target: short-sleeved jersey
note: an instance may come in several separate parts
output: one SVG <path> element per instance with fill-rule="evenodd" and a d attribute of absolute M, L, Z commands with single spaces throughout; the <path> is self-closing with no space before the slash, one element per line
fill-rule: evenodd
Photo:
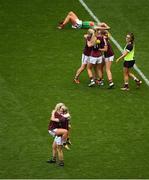
<path fill-rule="evenodd" d="M 103 40 L 101 36 L 99 36 L 98 35 L 97 40 L 99 40 L 99 43 L 97 43 L 92 47 L 91 54 L 92 57 L 100 57 L 102 54 L 100 50 L 98 49 L 101 48 L 101 44 L 102 40 Z"/>
<path fill-rule="evenodd" d="M 106 53 L 105 51 L 104 54 L 105 58 L 107 58 L 113 56 L 114 54 L 112 47 L 109 41 L 109 38 L 107 37 L 105 38 L 106 44 L 104 44 L 108 46 Z"/>
<path fill-rule="evenodd" d="M 48 126 L 48 130 L 52 130 L 57 128 L 61 128 L 69 130 L 68 129 L 69 122 L 68 118 L 65 118 L 60 114 L 56 112 L 54 113 L 54 117 L 59 119 L 60 121 L 61 122 L 56 122 L 51 120 Z M 64 118 L 63 119 L 63 120 L 60 119 Z"/>
<path fill-rule="evenodd" d="M 48 130 L 52 130 L 58 128 L 59 128 L 59 122 L 57 122 L 50 120 L 48 127 Z M 62 117 L 59 113 L 55 112 L 54 115 L 54 117 L 60 119 Z"/>
<path fill-rule="evenodd" d="M 134 44 L 130 43 L 126 45 L 124 49 L 124 51 L 127 51 L 128 53 L 124 58 L 125 61 L 129 61 L 134 60 L 134 54 L 135 48 Z"/>
<path fill-rule="evenodd" d="M 130 50 L 131 52 L 133 48 L 133 44 L 127 44 L 125 48 L 126 50 L 130 52 Z"/>
<path fill-rule="evenodd" d="M 69 122 L 68 118 L 66 118 L 61 122 L 59 123 L 59 127 L 65 129 L 67 129 L 67 131 L 69 126 Z"/>
<path fill-rule="evenodd" d="M 93 47 L 88 47 L 87 42 L 88 40 L 89 42 L 91 38 L 89 37 L 87 37 L 85 46 L 83 50 L 83 54 L 87 56 L 90 56 L 92 48 Z"/>

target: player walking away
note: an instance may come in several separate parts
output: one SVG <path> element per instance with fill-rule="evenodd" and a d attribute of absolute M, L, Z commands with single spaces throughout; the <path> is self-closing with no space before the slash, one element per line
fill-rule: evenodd
<path fill-rule="evenodd" d="M 114 84 L 112 78 L 111 66 L 114 59 L 114 53 L 112 49 L 111 45 L 109 41 L 108 32 L 104 30 L 104 31 L 101 32 L 102 35 L 104 40 L 103 43 L 104 41 L 103 47 L 98 50 L 105 52 L 104 53 L 104 58 L 106 70 L 107 77 L 109 82 L 109 86 L 108 89 L 110 89 L 114 87 Z"/>
<path fill-rule="evenodd" d="M 130 72 L 131 68 L 133 67 L 135 63 L 134 56 L 135 47 L 134 42 L 134 34 L 132 33 L 128 33 L 126 36 L 126 46 L 125 46 L 123 54 L 115 61 L 118 62 L 119 62 L 120 59 L 124 58 L 123 70 L 124 78 L 124 86 L 120 89 L 125 91 L 129 90 L 129 77 L 130 77 L 136 82 L 137 88 L 138 86 L 139 88 L 142 83 L 142 81 L 137 78 L 134 74 Z"/>
<path fill-rule="evenodd" d="M 111 28 L 105 23 L 96 24 L 95 22 L 91 21 L 85 21 L 79 20 L 79 19 L 75 13 L 71 11 L 67 14 L 67 15 L 65 19 L 61 22 L 60 22 L 58 27 L 59 29 L 63 29 L 66 25 L 66 24 L 70 23 L 72 24 L 72 28 L 77 29 L 81 29 L 79 28 L 86 29 L 93 28 L 98 25 L 104 25 L 103 29 L 104 27 L 104 30 L 106 25 L 106 29 L 107 29 Z"/>
<path fill-rule="evenodd" d="M 92 48 L 93 47 L 88 47 L 87 42 L 88 40 L 89 42 L 91 38 L 94 32 L 94 31 L 93 29 L 89 29 L 87 33 L 87 34 L 84 35 L 85 41 L 86 41 L 84 51 L 83 49 L 82 59 L 82 63 L 81 67 L 77 70 L 74 80 L 75 83 L 79 84 L 80 82 L 79 77 L 81 73 L 85 70 L 89 61 L 90 56 Z"/>

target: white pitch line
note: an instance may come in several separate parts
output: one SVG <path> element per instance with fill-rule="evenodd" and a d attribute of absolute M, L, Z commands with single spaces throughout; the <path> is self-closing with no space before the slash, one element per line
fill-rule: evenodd
<path fill-rule="evenodd" d="M 98 23 L 100 23 L 100 20 L 96 17 L 92 11 L 86 4 L 83 0 L 79 0 L 79 1 L 81 4 L 93 19 Z M 135 63 L 134 68 L 137 72 L 142 78 L 146 83 L 149 87 L 149 80 L 148 79 L 143 73 L 137 66 Z M 112 41 L 122 54 L 123 50 L 119 43 L 113 38 L 115 37 L 110 36 L 111 41 Z"/>

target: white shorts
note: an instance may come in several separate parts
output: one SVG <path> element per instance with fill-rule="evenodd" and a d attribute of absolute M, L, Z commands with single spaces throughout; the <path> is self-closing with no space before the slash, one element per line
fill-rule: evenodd
<path fill-rule="evenodd" d="M 57 127 L 56 129 L 50 130 L 48 130 L 49 134 L 53 136 L 54 138 L 56 135 Z"/>
<path fill-rule="evenodd" d="M 89 62 L 90 56 L 85 56 L 87 55 L 82 54 L 82 64 L 87 64 Z"/>
<path fill-rule="evenodd" d="M 78 28 L 81 28 L 82 26 L 82 20 L 76 19 L 76 25 L 74 25 Z"/>
<path fill-rule="evenodd" d="M 105 58 L 105 62 L 112 61 L 114 60 L 114 56 L 109 56 L 111 57 L 105 57 L 104 60 Z"/>
<path fill-rule="evenodd" d="M 62 138 L 61 136 L 55 136 L 54 141 L 57 145 L 63 145 Z"/>
<path fill-rule="evenodd" d="M 101 64 L 102 62 L 103 57 L 102 56 L 98 57 L 94 57 L 90 56 L 90 58 L 89 63 L 94 64 Z"/>

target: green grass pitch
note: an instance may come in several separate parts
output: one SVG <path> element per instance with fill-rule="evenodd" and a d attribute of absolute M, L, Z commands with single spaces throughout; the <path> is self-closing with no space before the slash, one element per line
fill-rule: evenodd
<path fill-rule="evenodd" d="M 93 88 L 87 88 L 88 80 L 86 71 L 81 76 L 81 84 L 77 85 L 72 82 L 73 77 L 76 70 L 80 65 L 81 54 L 84 44 L 83 35 L 87 30 L 73 30 L 68 26 L 63 31 L 56 28 L 59 21 L 63 19 L 67 13 L 71 10 L 75 11 L 81 19 L 88 20 L 92 19 L 77 0 L 0 0 L 0 178 L 18 179 L 31 178 L 53 179 L 62 178 L 105 178 L 149 178 L 149 106 L 149 88 L 144 82 L 139 90 L 136 89 L 134 82 L 130 83 L 130 92 L 121 92 L 120 88 L 123 82 L 122 67 L 122 62 L 118 64 L 113 63 L 113 77 L 116 87 L 112 91 L 107 90 L 107 82 L 102 89 L 97 87 Z M 136 59 L 138 67 L 142 70 L 145 75 L 149 78 L 149 63 L 148 59 L 149 39 L 148 35 L 149 29 L 149 0 L 138 1 L 134 0 L 84 0 L 100 20 L 108 23 L 111 27 L 111 32 L 123 48 L 125 44 L 125 34 L 129 31 L 134 32 L 136 39 Z M 70 152 L 64 151 L 65 164 L 65 168 L 60 168 L 55 165 L 46 164 L 46 160 L 51 156 L 51 148 L 52 138 L 48 135 L 47 128 L 51 111 L 57 102 L 64 102 L 70 109 L 72 120 L 72 125 L 71 140 L 73 144 Z M 113 44 L 114 51 L 117 58 L 120 53 Z"/>

